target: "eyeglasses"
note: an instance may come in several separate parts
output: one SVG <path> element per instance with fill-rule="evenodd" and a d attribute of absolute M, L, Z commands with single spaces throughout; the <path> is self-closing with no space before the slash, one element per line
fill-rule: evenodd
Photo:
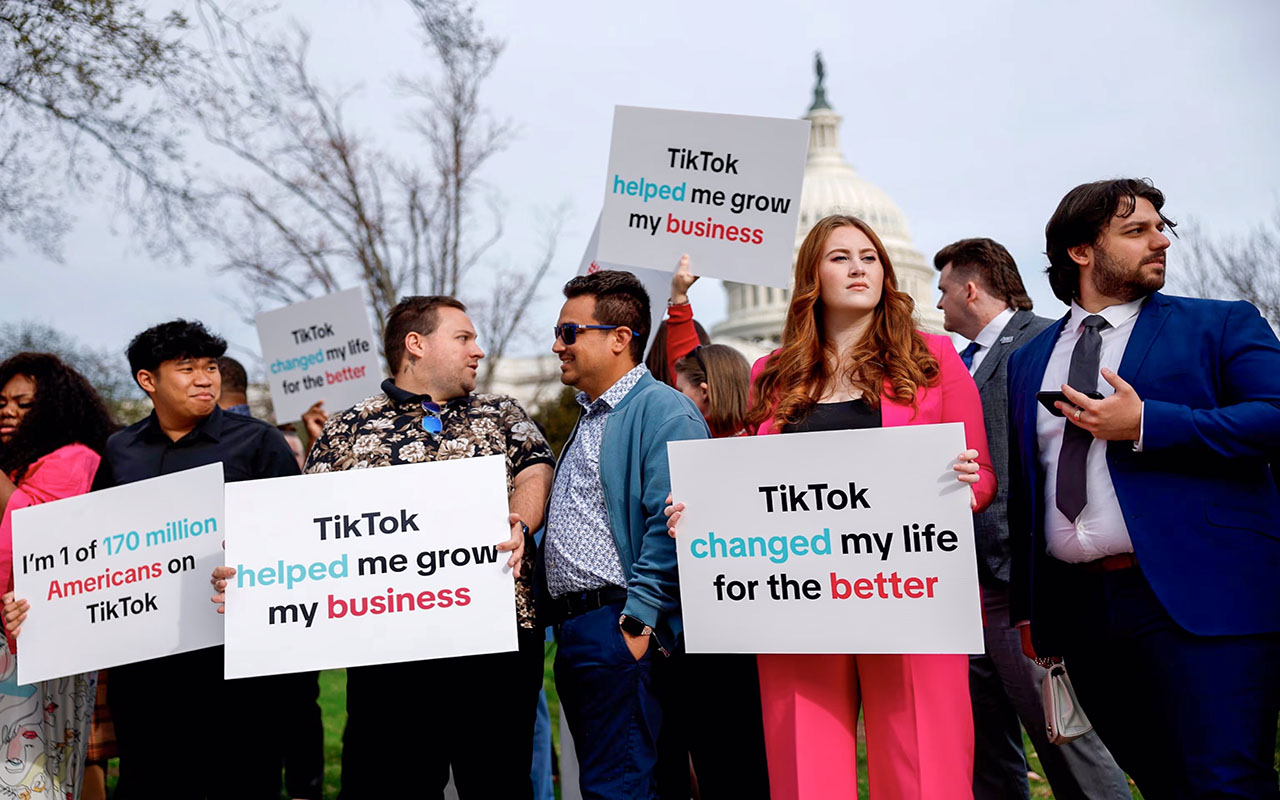
<path fill-rule="evenodd" d="M 434 437 L 438 437 L 442 433 L 441 407 L 437 404 L 431 401 L 423 401 L 422 406 L 426 414 L 421 422 L 423 430 Z"/>
<path fill-rule="evenodd" d="M 566 346 L 573 345 L 576 340 L 578 332 L 585 330 L 611 330 L 624 326 L 614 325 L 580 325 L 569 322 L 554 326 L 554 331 L 555 337 L 560 339 Z"/>

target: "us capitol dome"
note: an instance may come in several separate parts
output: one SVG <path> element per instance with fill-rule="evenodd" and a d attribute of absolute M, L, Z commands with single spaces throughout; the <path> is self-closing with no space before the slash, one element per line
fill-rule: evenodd
<path fill-rule="evenodd" d="M 793 262 L 806 233 L 819 219 L 834 213 L 849 214 L 863 219 L 877 232 L 887 250 L 898 279 L 899 287 L 915 300 L 917 324 L 923 331 L 943 333 L 941 312 L 936 310 L 932 291 L 935 269 L 914 246 L 903 210 L 880 188 L 862 177 L 842 155 L 839 139 L 840 116 L 829 104 L 825 95 L 823 64 L 819 56 L 816 62 L 817 78 L 812 105 L 805 116 L 811 123 L 808 157 L 805 168 Z M 778 343 L 790 298 L 790 290 L 724 281 L 728 298 L 726 319 L 711 330 L 714 340 L 737 346 L 747 355 L 766 352 Z"/>

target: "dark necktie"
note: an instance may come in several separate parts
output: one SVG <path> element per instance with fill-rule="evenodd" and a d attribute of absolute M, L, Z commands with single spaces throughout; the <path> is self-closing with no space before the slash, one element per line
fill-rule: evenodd
<path fill-rule="evenodd" d="M 1087 503 L 1086 464 L 1088 451 L 1094 439 L 1092 434 L 1067 420 L 1058 463 L 1056 481 L 1056 506 L 1070 520 L 1074 523 Z M 1100 315 L 1090 315 L 1084 319 L 1082 333 L 1073 350 L 1067 383 L 1072 388 L 1085 393 L 1096 391 L 1100 367 L 1101 330 L 1110 324 Z"/>
<path fill-rule="evenodd" d="M 966 368 L 972 369 L 973 358 L 981 346 L 976 341 L 971 343 L 959 353 L 961 359 Z"/>

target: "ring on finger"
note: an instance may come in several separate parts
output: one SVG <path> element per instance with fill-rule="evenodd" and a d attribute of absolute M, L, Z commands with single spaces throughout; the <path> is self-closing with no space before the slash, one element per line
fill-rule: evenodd
<path fill-rule="evenodd" d="M 1081 408 L 1077 408 L 1075 412 L 1074 417 L 1076 421 L 1080 421 L 1083 411 Z"/>

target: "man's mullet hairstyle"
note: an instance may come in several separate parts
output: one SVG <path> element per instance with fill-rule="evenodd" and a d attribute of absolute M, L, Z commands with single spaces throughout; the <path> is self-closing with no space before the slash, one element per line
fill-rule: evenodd
<path fill-rule="evenodd" d="M 934 266 L 940 273 L 948 264 L 952 264 L 952 274 L 963 283 L 974 279 L 983 289 L 1015 310 L 1031 310 L 1034 304 L 1026 291 L 1013 257 L 1003 245 L 989 238 L 969 238 L 960 240 L 944 247 L 934 257 Z"/>
<path fill-rule="evenodd" d="M 228 347 L 225 340 L 209 331 L 198 321 L 176 319 L 147 329 L 135 336 L 128 346 L 126 353 L 132 375 L 136 378 L 138 372 L 144 370 L 155 373 L 162 362 L 187 358 L 217 358 L 222 356 Z"/>
<path fill-rule="evenodd" d="M 645 349 L 650 332 L 651 307 L 649 297 L 642 283 L 630 272 L 615 270 L 601 270 L 594 273 L 575 277 L 566 283 L 563 290 L 566 299 L 587 295 L 593 296 L 596 302 L 594 316 L 600 324 L 624 326 L 631 330 L 630 354 L 637 365 L 644 360 Z M 574 320 L 584 325 L 586 321 Z"/>

